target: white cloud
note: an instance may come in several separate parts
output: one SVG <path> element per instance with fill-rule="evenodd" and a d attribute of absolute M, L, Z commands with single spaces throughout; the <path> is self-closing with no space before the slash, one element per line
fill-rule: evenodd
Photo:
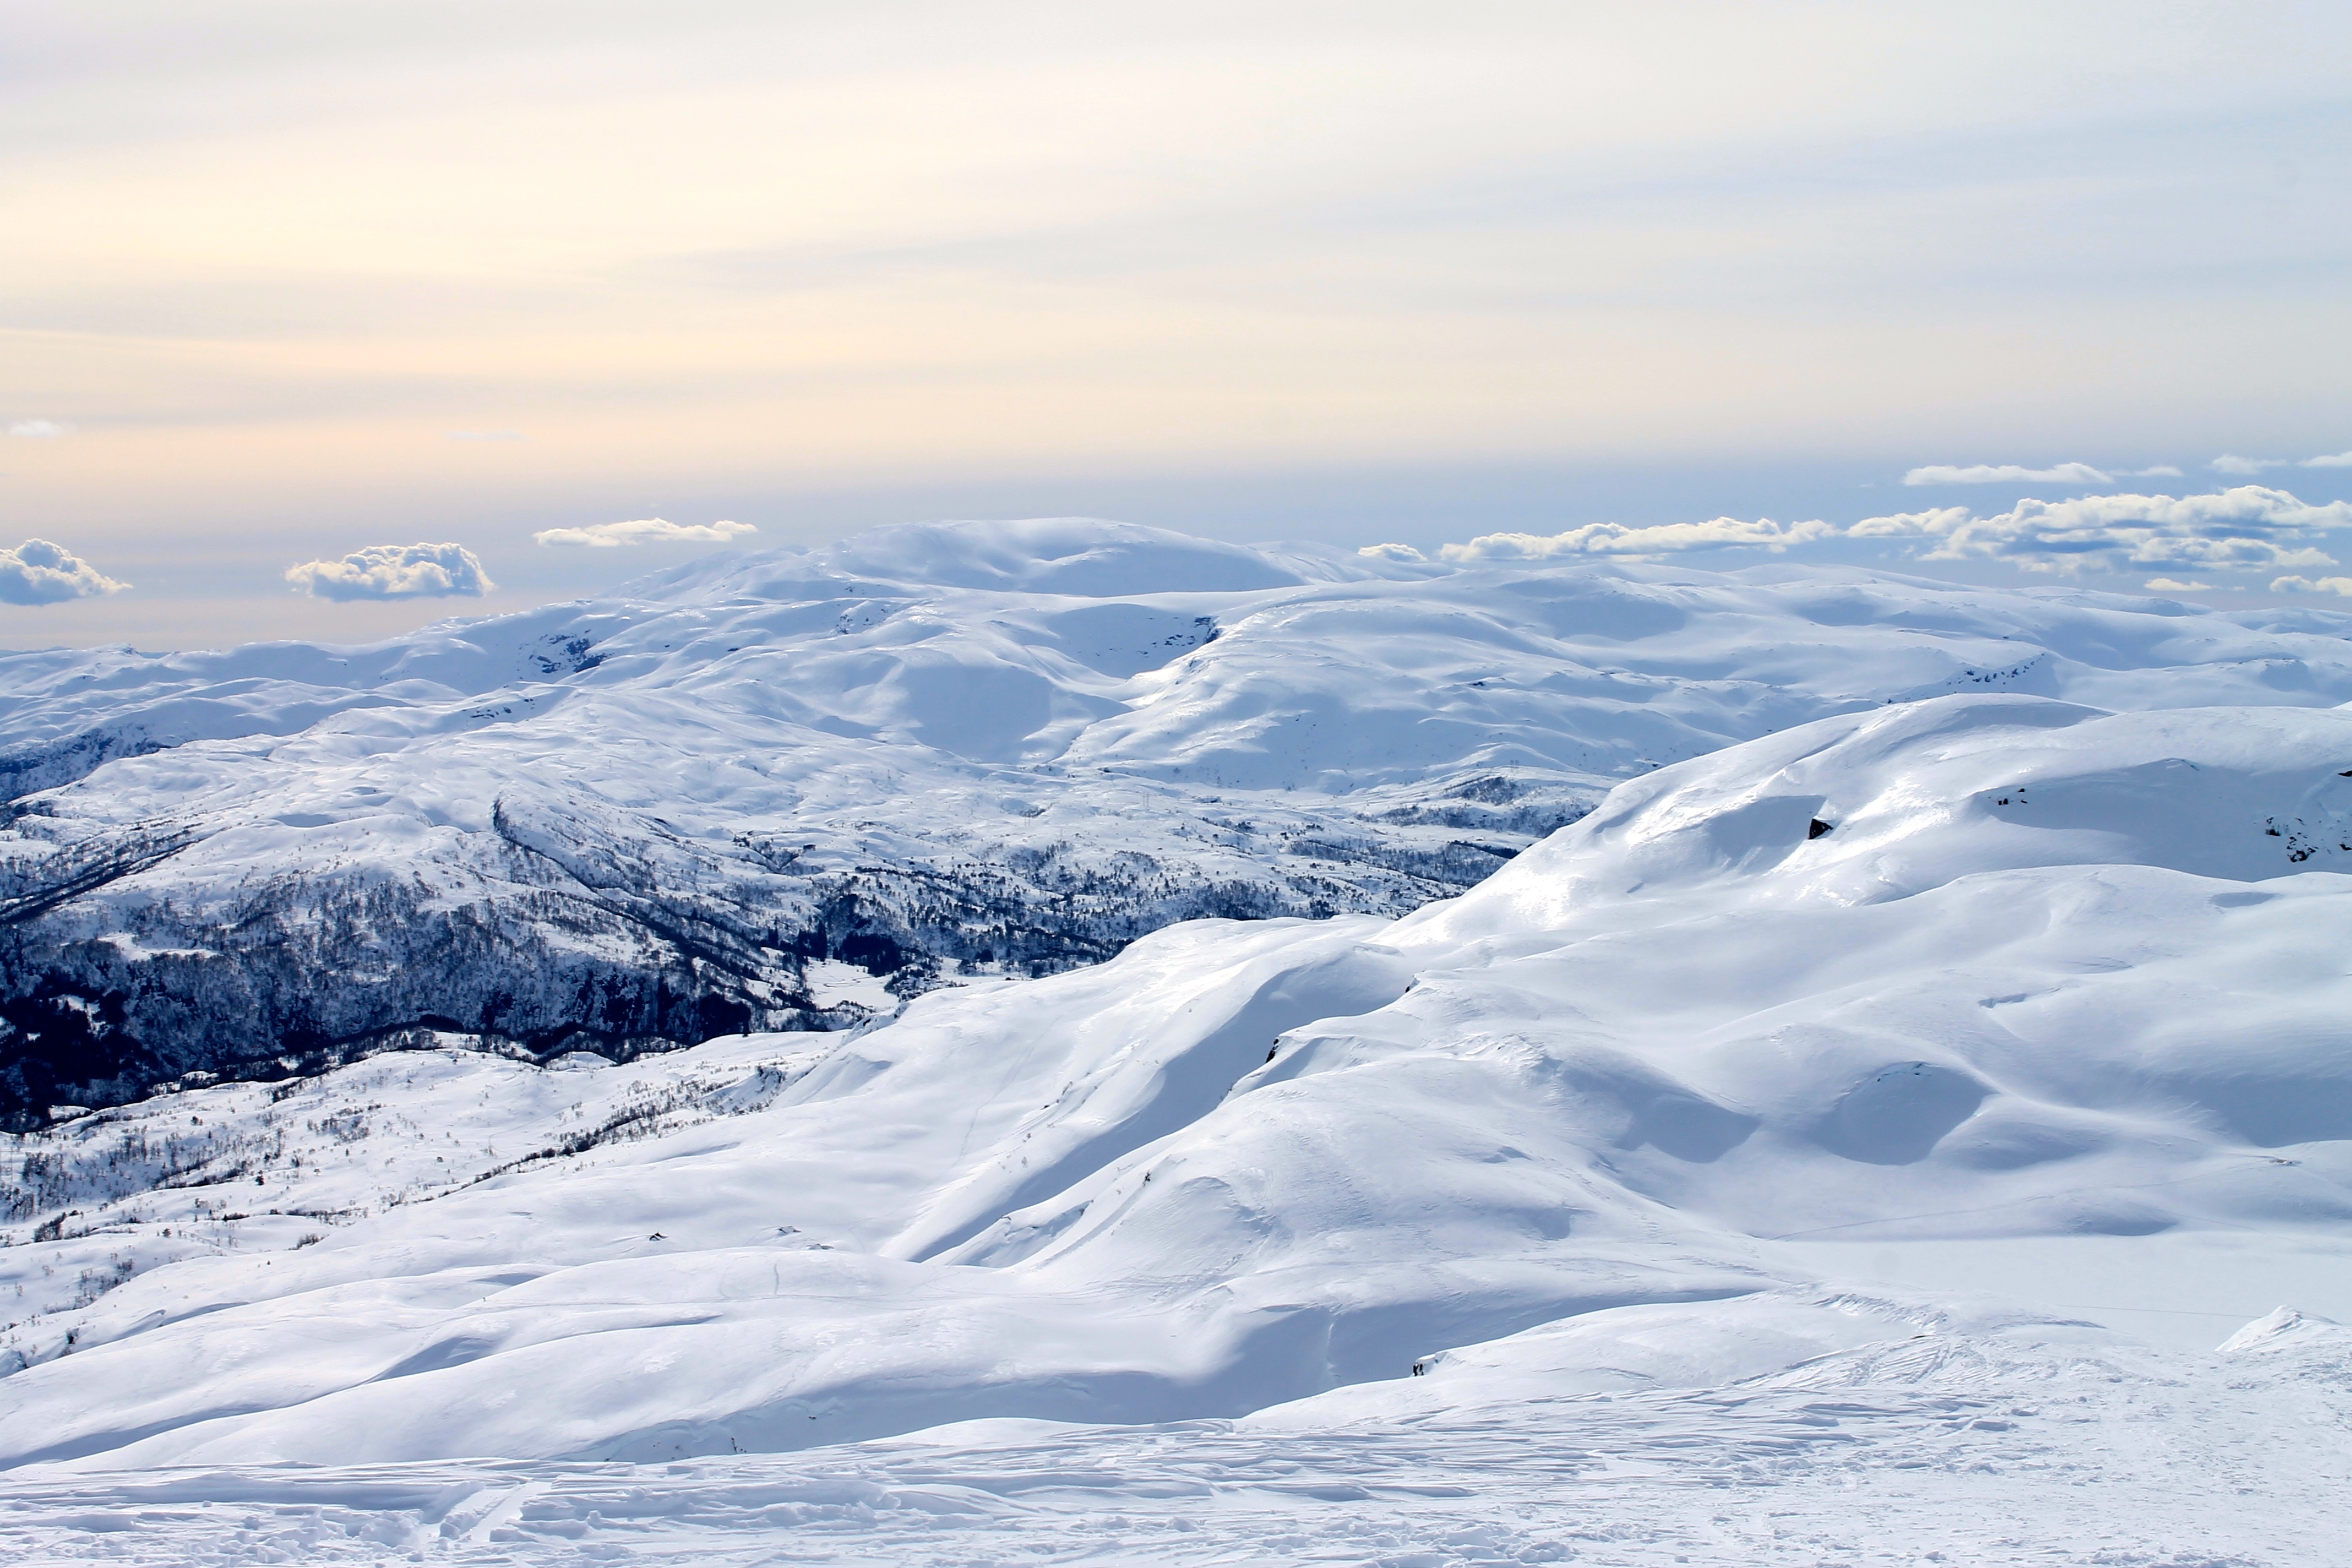
<path fill-rule="evenodd" d="M 1360 547 L 1357 552 L 1360 556 L 1402 563 L 1419 563 L 1427 558 L 1416 548 L 1402 543 L 1388 542 Z"/>
<path fill-rule="evenodd" d="M 2332 576 L 2314 580 L 2299 575 L 2278 577 L 2270 584 L 2271 592 L 2330 593 L 2352 597 L 2352 577 Z"/>
<path fill-rule="evenodd" d="M 2160 464 L 2135 470 L 2120 470 L 2118 476 L 2134 478 L 2149 477 L 2182 478 L 2182 470 L 2175 466 Z"/>
<path fill-rule="evenodd" d="M 520 432 L 509 429 L 496 429 L 481 431 L 450 431 L 445 433 L 445 438 L 455 440 L 480 442 L 521 442 L 528 438 Z"/>
<path fill-rule="evenodd" d="M 2180 581 L 2167 577 L 2159 576 L 2147 581 L 2143 586 L 2151 591 L 2179 593 L 2212 591 L 2212 584 L 2192 581 Z"/>
<path fill-rule="evenodd" d="M 2223 492 L 2179 498 L 2126 494 L 2084 498 L 2054 503 L 2025 499 L 2007 512 L 1980 518 L 1961 507 L 1868 519 L 1847 531 L 1851 537 L 1926 537 L 1940 542 L 1924 559 L 1948 560 L 1984 557 L 2009 561 L 2029 570 L 2069 573 L 2084 569 L 2272 569 L 2335 564 L 2335 561 L 2307 542 L 2323 531 L 2352 528 L 2352 502 L 2308 505 L 2288 492 L 2259 486 L 2240 486 Z"/>
<path fill-rule="evenodd" d="M 1917 512 L 1899 513 L 1864 520 L 1847 530 L 1848 536 L 1864 538 L 1908 537 L 1944 538 L 1974 519 L 1973 510 L 1964 506 L 1955 506 Z"/>
<path fill-rule="evenodd" d="M 1447 561 L 1468 563 L 1538 560 L 1585 555 L 1637 555 L 1727 548 L 1762 548 L 1780 552 L 1790 546 L 1833 537 L 1839 532 L 1833 525 L 1816 520 L 1783 526 L 1767 518 L 1748 521 L 1721 516 L 1709 521 L 1633 528 L 1612 522 L 1590 524 L 1548 537 L 1524 533 L 1498 533 L 1481 536 L 1465 544 L 1446 543 L 1440 553 Z"/>
<path fill-rule="evenodd" d="M 495 587 L 473 552 L 455 543 L 419 543 L 408 545 L 383 545 L 362 548 L 337 561 L 313 561 L 290 567 L 285 579 L 314 596 L 340 601 L 452 596 L 478 596 Z"/>
<path fill-rule="evenodd" d="M 656 518 L 540 531 L 532 535 L 534 542 L 542 546 L 605 548 L 660 542 L 720 542 L 758 531 L 755 525 L 725 520 L 706 525 L 681 525 Z"/>
<path fill-rule="evenodd" d="M 1966 466 L 1935 465 L 1912 468 L 1905 474 L 1902 482 L 1907 486 L 1993 483 L 2054 483 L 2104 485 L 2112 482 L 2110 474 L 2079 462 L 2066 462 L 2044 469 L 2013 465 L 1984 465 Z"/>
<path fill-rule="evenodd" d="M 2309 468 L 2352 468 L 2352 449 L 2338 454 L 2317 456 L 2303 460 L 2299 466 Z"/>
<path fill-rule="evenodd" d="M 14 437 L 24 438 L 48 439 L 64 437 L 73 433 L 74 426 L 46 419 L 36 418 L 14 422 L 9 428 L 9 435 Z"/>
<path fill-rule="evenodd" d="M 2269 468 L 2286 466 L 2288 459 L 2252 459 L 2231 454 L 2224 454 L 2211 460 L 2208 467 L 2213 470 L 2231 475 L 2251 477 L 2261 473 Z"/>
<path fill-rule="evenodd" d="M 129 585 L 104 576 L 88 563 L 52 542 L 30 538 L 14 549 L 0 548 L 0 602 L 26 606 L 50 604 L 120 592 Z"/>

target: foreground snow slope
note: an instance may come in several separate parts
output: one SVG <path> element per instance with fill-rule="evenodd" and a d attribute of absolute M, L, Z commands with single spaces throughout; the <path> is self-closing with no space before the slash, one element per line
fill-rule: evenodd
<path fill-rule="evenodd" d="M 905 1568 L 1047 1563 L 1360 1563 L 1399 1568 L 1501 1563 L 1767 1568 L 1996 1568 L 2053 1561 L 2126 1568 L 2331 1568 L 2341 1560 L 2350 1464 L 2339 1436 L 2352 1412 L 2352 1332 L 2292 1313 L 2265 1319 L 2214 1354 L 2162 1354 L 2023 1314 L 1937 1312 L 1892 1300 L 1851 1298 L 1832 1307 L 1779 1298 L 1703 1308 L 1628 1308 L 1577 1321 L 1587 1356 L 1557 1353 L 1498 1388 L 1474 1388 L 1450 1366 L 1382 1389 L 1414 1397 L 1375 1410 L 1329 1408 L 1335 1394 L 1245 1419 L 1110 1428 L 985 1420 L 843 1448 L 656 1464 L 452 1460 L 355 1468 L 211 1467 L 146 1472 L 12 1474 L 0 1501 L 0 1540 L 21 1563 L 504 1563 L 745 1565 L 792 1562 Z M 1579 1361 L 1658 1367 L 1654 1345 L 1696 1341 L 1719 1353 L 1694 1374 L 1722 1377 L 1759 1363 L 1755 1351 L 1825 1349 L 1811 1361 L 1727 1385 L 1606 1382 L 1559 1369 Z M 1850 1345 L 1857 1334 L 1893 1328 L 1893 1344 Z"/>
<path fill-rule="evenodd" d="M 0 658 L 0 1116 L 33 1127 L 56 1105 L 114 1104 L 191 1072 L 275 1076 L 457 1034 L 544 1058 L 583 1046 L 614 1058 L 744 1030 L 849 1026 L 920 989 L 944 978 L 1040 973 L 1107 957 L 1142 933 L 1192 916 L 1398 915 L 1474 884 L 1627 777 L 1823 717 L 1959 691 L 2019 690 L 2123 710 L 2218 703 L 2326 708 L 2352 698 L 2352 616 L 2221 614 L 2151 599 L 1957 587 L 1864 573 L 1767 568 L 1726 576 L 1643 565 L 1456 570 L 1306 549 L 1248 550 L 1122 524 L 1066 521 L 887 528 L 821 551 L 719 556 L 597 598 L 350 648 L 271 643 L 224 653 L 48 652 Z"/>
<path fill-rule="evenodd" d="M 2228 1313 L 2231 1282 L 2199 1275 L 2200 1237 L 2257 1258 L 2341 1257 L 2352 1234 L 2351 710 L 2236 707 L 2116 714 L 2043 698 L 1976 694 L 1870 708 L 1647 773 L 1467 894 L 1397 921 L 1191 922 L 1146 936 L 1107 964 L 1043 979 L 935 992 L 858 1037 L 756 1036 L 625 1066 L 557 1073 L 456 1053 L 380 1058 L 310 1082 L 171 1094 L 18 1144 L 48 1161 L 46 1208 L 23 1214 L 0 1262 L 28 1297 L 103 1246 L 127 1278 L 9 1331 L 26 1369 L 0 1380 L 0 1456 L 86 1467 L 421 1461 L 472 1454 L 637 1462 L 835 1444 L 980 1417 L 1125 1422 L 1234 1417 L 1289 1400 L 1314 1430 L 1550 1388 L 1562 1396 L 1738 1384 L 1847 1356 L 1856 1384 L 1905 1383 L 1966 1363 L 2004 1391 L 2143 1354 L 2102 1328 L 2097 1260 L 2136 1245 L 2176 1272 L 2165 1310 Z M 1965 1247 L 1994 1237 L 2083 1249 L 2063 1304 L 2003 1309 L 1871 1284 L 1878 1247 Z M 402 1172 L 406 1203 L 384 1209 L 369 1183 Z M 2189 1373 L 2158 1360 L 2128 1373 L 2148 1388 Z M 425 1181 L 426 1152 L 470 1185 Z"/>

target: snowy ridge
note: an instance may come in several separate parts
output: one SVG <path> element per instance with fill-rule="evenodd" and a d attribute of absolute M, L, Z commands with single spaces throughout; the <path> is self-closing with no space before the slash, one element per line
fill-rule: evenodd
<path fill-rule="evenodd" d="M 584 1047 L 618 1058 L 748 1029 L 840 1029 L 940 983 L 1097 963 L 1144 933 L 1191 917 L 1398 915 L 1471 886 L 1627 777 L 1827 715 L 1990 688 L 2124 709 L 2219 703 L 2326 706 L 2352 699 L 2352 617 L 2307 611 L 2273 620 L 2089 595 L 1997 593 L 1872 574 L 1765 569 L 1727 577 L 1647 566 L 1452 570 L 1304 548 L 1248 550 L 1122 524 L 1055 521 L 887 528 L 822 551 L 719 556 L 594 599 L 347 649 L 279 643 L 215 654 L 47 653 L 1 656 L 0 937 L 9 956 L 0 991 L 0 1113 L 28 1129 L 56 1106 L 119 1104 L 163 1083 L 304 1071 L 451 1036 L 538 1059 Z M 851 965 L 893 988 L 884 995 L 812 964 Z"/>

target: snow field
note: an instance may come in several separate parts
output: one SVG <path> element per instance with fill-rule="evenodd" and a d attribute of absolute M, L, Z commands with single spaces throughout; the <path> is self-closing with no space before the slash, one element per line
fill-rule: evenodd
<path fill-rule="evenodd" d="M 14 1370 L 94 1342 L 105 1331 L 73 1315 L 129 1278 L 182 1259 L 264 1254 L 316 1246 L 340 1227 L 405 1205 L 438 1198 L 502 1170 L 651 1136 L 667 1129 L 760 1109 L 819 1056 L 819 1039 L 789 1037 L 715 1043 L 692 1056 L 655 1058 L 619 1067 L 585 1055 L 541 1066 L 451 1047 L 382 1057 L 318 1078 L 183 1091 L 77 1120 L 26 1147 L 5 1189 L 7 1218 L 0 1240 L 0 1369 Z"/>
<path fill-rule="evenodd" d="M 0 1533 L 20 1562 L 234 1564 L 266 1563 L 1001 1564 L 1337 1563 L 1404 1568 L 1476 1563 L 1961 1565 L 2083 1562 L 2105 1568 L 2281 1567 L 2337 1561 L 2342 1515 L 2317 1504 L 2346 1483 L 2347 1331 L 2291 1317 L 2258 1325 L 2226 1354 L 2155 1353 L 2050 1323 L 1942 1321 L 1911 1304 L 1906 1336 L 1719 1387 L 1583 1390 L 1557 1371 L 1446 1398 L 1446 1373 L 1335 1394 L 1242 1420 L 1111 1428 L 982 1420 L 847 1447 L 646 1465 L 475 1460 L 345 1468 L 196 1468 L 64 1476 L 18 1470 L 0 1502 Z M 1679 1329 L 1707 1332 L 1709 1314 L 1803 1316 L 1806 1305 L 1786 1301 L 1685 1309 L 1680 1325 L 1644 1307 L 1596 1314 L 1577 1333 L 1605 1366 L 1610 1318 L 1633 1318 L 1627 1346 L 1680 1360 Z M 1904 1313 L 1905 1304 L 1848 1299 L 1814 1315 Z M 1753 1363 L 1761 1346 L 1749 1338 L 1732 1361 Z"/>

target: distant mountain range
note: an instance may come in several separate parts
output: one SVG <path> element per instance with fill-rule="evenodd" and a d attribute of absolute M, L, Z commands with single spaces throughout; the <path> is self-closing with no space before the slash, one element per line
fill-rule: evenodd
<path fill-rule="evenodd" d="M 1855 571 L 1771 566 L 1722 575 L 1647 564 L 1458 569 L 1306 546 L 1248 549 L 1115 523 L 1066 520 L 884 528 L 825 549 L 719 555 L 594 598 L 347 648 L 283 642 L 215 653 L 33 652 L 0 658 L 0 1114 L 22 1131 L 64 1108 L 124 1103 L 163 1085 L 316 1072 L 383 1049 L 457 1041 L 540 1060 L 583 1049 L 616 1060 L 742 1031 L 858 1027 L 939 984 L 1097 963 L 1149 931 L 1193 917 L 1400 915 L 1475 886 L 1628 778 L 1816 720 L 1957 693 L 2022 693 L 2126 710 L 2217 704 L 2326 708 L 2352 699 L 2352 615 L 2236 613 L 2063 589 L 2010 593 Z"/>

